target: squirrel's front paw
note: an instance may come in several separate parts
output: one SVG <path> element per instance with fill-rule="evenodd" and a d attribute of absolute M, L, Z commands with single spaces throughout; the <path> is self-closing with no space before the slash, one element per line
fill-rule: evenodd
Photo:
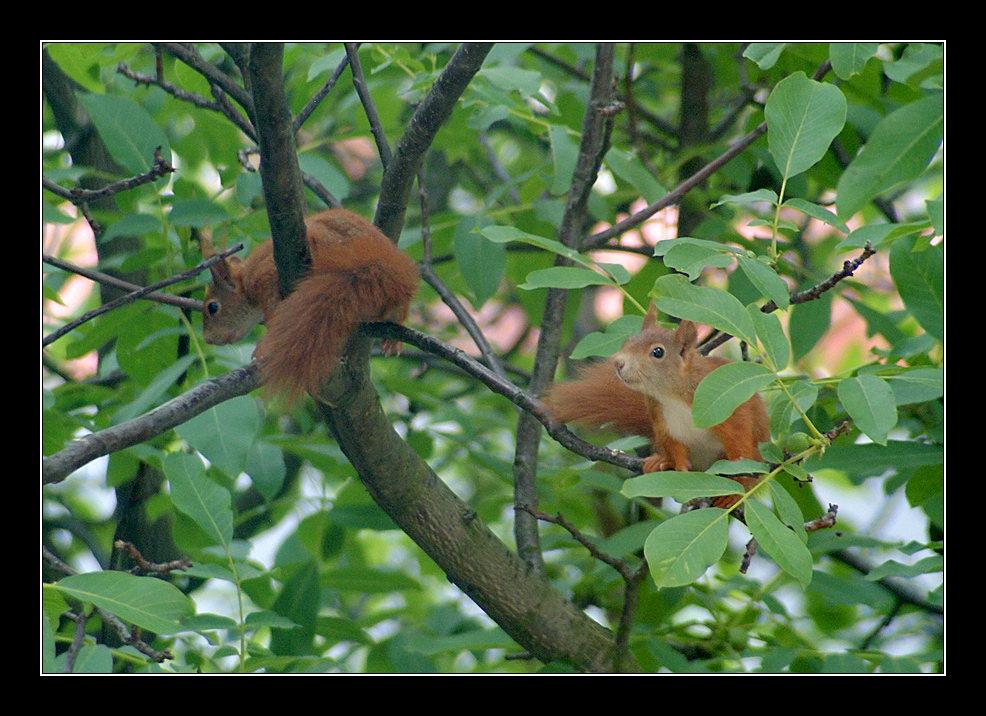
<path fill-rule="evenodd" d="M 643 472 L 646 473 L 651 473 L 660 472 L 672 469 L 673 465 L 665 456 L 659 453 L 654 453 L 644 459 Z"/>

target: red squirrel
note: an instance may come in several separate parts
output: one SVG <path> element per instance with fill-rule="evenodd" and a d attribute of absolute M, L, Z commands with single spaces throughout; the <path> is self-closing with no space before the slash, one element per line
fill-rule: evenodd
<path fill-rule="evenodd" d="M 212 266 L 212 283 L 206 288 L 203 334 L 206 343 L 217 345 L 237 342 L 262 320 L 268 329 L 255 350 L 266 391 L 291 405 L 304 391 L 316 396 L 336 366 L 347 340 L 361 323 L 386 321 L 404 323 L 418 286 L 419 273 L 415 263 L 369 221 L 345 209 L 329 209 L 306 218 L 311 265 L 289 296 L 281 298 L 271 239 L 256 247 L 244 261 L 234 256 Z M 384 349 L 390 353 L 400 345 L 385 341 Z M 212 248 L 203 243 L 203 254 L 211 255 Z"/>
<path fill-rule="evenodd" d="M 756 394 L 742 404 L 724 422 L 707 429 L 694 428 L 692 416 L 692 404 L 696 388 L 704 377 L 728 361 L 722 358 L 704 356 L 697 351 L 697 327 L 692 321 L 684 321 L 673 331 L 657 325 L 655 308 L 652 304 L 644 320 L 641 332 L 627 339 L 619 352 L 609 359 L 592 365 L 576 380 L 552 385 L 543 399 L 550 415 L 560 422 L 581 424 L 592 427 L 610 426 L 619 433 L 640 435 L 650 439 L 654 452 L 644 461 L 644 472 L 706 470 L 717 460 L 760 459 L 759 443 L 770 440 L 768 417 L 762 399 Z M 739 496 L 726 496 L 714 500 L 716 506 L 728 508 L 738 501 Z M 755 478 L 738 476 L 734 478 L 748 490 L 756 482 Z"/>

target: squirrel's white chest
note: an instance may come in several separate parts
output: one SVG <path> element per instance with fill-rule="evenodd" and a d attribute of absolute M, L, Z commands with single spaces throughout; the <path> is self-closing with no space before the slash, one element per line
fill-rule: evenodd
<path fill-rule="evenodd" d="M 708 429 L 701 429 L 694 427 L 691 406 L 682 401 L 673 399 L 666 399 L 661 401 L 661 406 L 664 413 L 666 428 L 671 437 L 689 447 L 689 457 L 693 470 L 704 471 L 715 462 L 724 456 L 724 447 L 716 435 Z"/>

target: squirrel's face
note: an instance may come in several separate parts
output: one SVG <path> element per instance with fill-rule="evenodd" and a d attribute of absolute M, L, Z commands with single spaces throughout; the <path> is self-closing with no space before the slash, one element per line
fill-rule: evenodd
<path fill-rule="evenodd" d="M 206 288 L 205 301 L 205 309 L 203 313 L 203 337 L 206 343 L 213 345 L 224 345 L 238 342 L 243 339 L 250 330 L 262 321 L 263 315 L 259 308 L 253 307 L 246 303 L 238 293 L 242 293 L 235 286 L 215 281 Z"/>

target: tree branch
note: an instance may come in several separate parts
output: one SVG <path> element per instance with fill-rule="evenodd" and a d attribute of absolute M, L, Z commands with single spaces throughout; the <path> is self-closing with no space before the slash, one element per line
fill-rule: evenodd
<path fill-rule="evenodd" d="M 466 43 L 459 47 L 415 112 L 399 142 L 393 159 L 387 167 L 382 178 L 380 199 L 374 223 L 387 235 L 393 239 L 399 235 L 403 225 L 412 185 L 424 156 L 439 129 L 451 113 L 462 93 L 479 70 L 484 60 L 492 47 L 492 43 Z"/>
<path fill-rule="evenodd" d="M 573 605 L 496 537 L 472 509 L 462 502 L 396 432 L 382 409 L 370 379 L 364 341 L 361 355 L 350 354 L 321 396 L 322 415 L 376 503 L 436 562 L 449 578 L 519 644 L 542 662 L 565 660 L 581 671 L 614 671 L 612 634 Z M 626 668 L 637 668 L 632 661 Z"/>
<path fill-rule="evenodd" d="M 597 49 L 589 100 L 583 119 L 581 144 L 559 232 L 559 242 L 571 248 L 577 247 L 584 233 L 587 204 L 608 139 L 611 116 L 602 109 L 609 107 L 613 97 L 613 71 L 614 47 L 603 43 Z M 519 551 L 534 569 L 540 571 L 544 568 L 536 519 L 527 512 L 516 509 L 520 505 L 536 507 L 539 500 L 536 481 L 541 426 L 531 413 L 522 413 L 518 420 L 516 449 L 513 468 L 515 485 L 515 536 Z M 551 381 L 556 371 L 560 350 L 562 325 L 568 293 L 565 289 L 548 288 L 546 295 L 540 335 L 529 390 L 535 394 L 541 394 Z M 555 266 L 569 265 L 569 261 L 558 255 L 555 259 Z"/>
<path fill-rule="evenodd" d="M 258 43 L 252 47 L 250 54 L 250 73 L 261 158 L 260 172 L 264 196 L 273 239 L 274 257 L 278 269 L 280 290 L 283 296 L 290 292 L 296 280 L 307 270 L 310 260 L 304 212 L 304 191 L 291 116 L 284 90 L 283 66 L 283 46 L 278 43 Z"/>
<path fill-rule="evenodd" d="M 253 363 L 205 382 L 135 419 L 77 439 L 57 453 L 43 459 L 42 466 L 43 484 L 57 483 L 65 479 L 73 472 L 93 460 L 150 440 L 225 401 L 246 394 L 260 386 L 255 364 Z"/>

